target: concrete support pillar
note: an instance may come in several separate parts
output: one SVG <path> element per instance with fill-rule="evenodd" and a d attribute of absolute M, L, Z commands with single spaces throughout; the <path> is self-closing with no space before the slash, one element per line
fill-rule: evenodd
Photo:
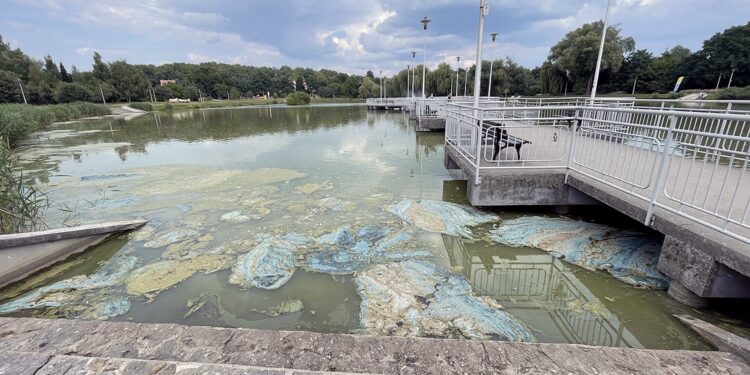
<path fill-rule="evenodd" d="M 681 303 L 694 308 L 699 309 L 706 308 L 709 302 L 709 299 L 701 297 L 697 295 L 682 285 L 678 282 L 672 281 L 669 286 L 667 294 L 673 299 Z"/>

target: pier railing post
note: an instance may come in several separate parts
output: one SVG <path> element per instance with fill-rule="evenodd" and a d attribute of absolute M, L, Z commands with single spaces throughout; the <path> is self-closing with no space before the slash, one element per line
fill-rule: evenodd
<path fill-rule="evenodd" d="M 667 157 L 671 154 L 670 150 L 670 146 L 674 130 L 677 123 L 677 115 L 671 115 L 670 123 L 664 143 L 661 157 L 659 167 L 656 174 L 653 191 L 649 203 L 644 225 L 651 226 L 653 219 L 654 206 L 658 196 L 662 178 L 665 172 Z"/>
<path fill-rule="evenodd" d="M 478 122 L 475 131 L 477 143 L 476 148 L 476 153 L 475 160 L 476 164 L 475 181 L 475 186 L 480 184 L 481 157 L 482 135 L 484 111 L 477 107 L 474 109 L 475 116 L 473 117 L 478 118 Z"/>
<path fill-rule="evenodd" d="M 565 179 L 564 181 L 566 185 L 569 179 L 570 171 L 573 165 L 574 154 L 576 150 L 577 123 L 579 119 L 580 113 L 579 108 L 576 108 L 574 115 L 574 122 L 575 122 L 572 126 L 572 132 L 570 144 L 569 149 L 568 159 L 566 165 Z"/>

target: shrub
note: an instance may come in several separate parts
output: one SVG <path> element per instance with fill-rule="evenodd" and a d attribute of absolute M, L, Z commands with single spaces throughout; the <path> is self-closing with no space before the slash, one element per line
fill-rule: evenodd
<path fill-rule="evenodd" d="M 152 104 L 148 103 L 140 102 L 133 102 L 135 103 L 130 103 L 128 106 L 132 108 L 144 111 L 153 111 L 153 107 Z"/>
<path fill-rule="evenodd" d="M 743 87 L 732 87 L 727 89 L 723 89 L 718 92 L 717 98 L 721 100 L 745 100 L 750 99 L 750 86 Z"/>
<path fill-rule="evenodd" d="M 286 105 L 303 105 L 310 104 L 311 99 L 309 95 L 304 92 L 299 91 L 295 92 L 289 94 L 286 99 Z"/>
<path fill-rule="evenodd" d="M 81 101 L 85 101 L 89 100 L 91 96 L 88 90 L 82 85 L 77 83 L 60 82 L 55 90 L 55 100 L 59 103 L 69 103 Z"/>

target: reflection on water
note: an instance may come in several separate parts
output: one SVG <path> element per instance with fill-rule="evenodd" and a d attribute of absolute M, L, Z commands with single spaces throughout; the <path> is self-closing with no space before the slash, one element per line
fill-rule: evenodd
<path fill-rule="evenodd" d="M 277 289 L 244 288 L 228 283 L 232 267 L 265 238 L 295 233 L 315 239 L 348 225 L 357 230 L 372 225 L 398 233 L 406 225 L 385 208 L 406 199 L 423 199 L 466 204 L 465 181 L 456 181 L 443 166 L 443 133 L 416 133 L 402 113 L 370 113 L 362 106 L 319 106 L 292 108 L 269 106 L 265 107 L 153 113 L 129 121 L 101 120 L 59 125 L 28 139 L 20 150 L 20 167 L 28 178 L 48 186 L 52 206 L 47 216 L 52 226 L 117 219 L 146 218 L 150 224 L 140 232 L 112 241 L 21 283 L 0 291 L 0 303 L 40 287 L 83 275 L 94 275 L 125 257 L 137 257 L 136 269 L 126 282 L 76 294 L 54 293 L 44 296 L 48 308 L 14 311 L 13 316 L 88 316 L 73 307 L 87 303 L 81 296 L 108 302 L 113 298 L 127 298 L 131 309 L 111 319 L 236 327 L 307 330 L 325 332 L 361 332 L 362 297 L 356 287 L 362 271 L 338 275 L 303 266 L 314 255 L 333 263 L 349 257 L 385 265 L 399 258 L 363 257 L 359 247 L 348 243 L 334 254 L 326 249 L 295 249 L 283 262 L 293 275 Z M 430 254 L 420 258 L 465 276 L 477 294 L 496 299 L 511 315 L 525 323 L 538 341 L 658 348 L 700 348 L 701 343 L 670 316 L 686 311 L 660 292 L 633 288 L 601 272 L 590 272 L 560 261 L 539 250 L 509 247 L 481 240 L 469 242 L 422 231 L 409 240 L 409 251 Z M 490 229 L 489 225 L 472 229 L 480 239 Z M 507 221 L 522 213 L 494 212 Z M 166 272 L 178 263 L 179 277 Z"/>
<path fill-rule="evenodd" d="M 595 283 L 601 283 L 605 276 L 570 265 L 544 252 L 532 249 L 504 248 L 500 246 L 491 246 L 481 242 L 469 243 L 459 238 L 442 236 L 450 264 L 455 272 L 460 272 L 469 280 L 476 293 L 493 297 L 512 313 L 536 329 L 534 333 L 543 342 L 563 342 L 602 346 L 647 347 L 669 347 L 669 341 L 676 339 L 693 348 L 703 348 L 702 344 L 693 338 L 691 332 L 673 321 L 669 312 L 661 311 L 663 304 L 670 303 L 662 292 L 638 290 L 622 285 L 608 285 L 607 289 L 589 287 Z M 645 342 L 639 341 L 639 334 L 644 332 L 644 327 L 665 330 L 667 337 L 646 332 Z M 631 306 L 632 302 L 638 298 L 637 294 L 650 294 L 650 304 Z M 630 321 L 626 318 L 633 313 L 651 317 L 652 321 Z M 623 294 L 633 298 L 629 301 L 618 301 Z M 641 326 L 632 331 L 630 326 Z"/>

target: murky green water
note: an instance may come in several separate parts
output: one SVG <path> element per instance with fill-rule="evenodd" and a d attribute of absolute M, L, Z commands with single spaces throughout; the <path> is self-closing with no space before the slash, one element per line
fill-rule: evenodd
<path fill-rule="evenodd" d="M 399 330 L 383 331 L 362 328 L 361 314 L 364 302 L 355 279 L 370 276 L 366 267 L 354 272 L 313 272 L 300 264 L 277 290 L 228 283 L 243 256 L 267 237 L 295 233 L 316 239 L 347 224 L 357 229 L 373 224 L 393 232 L 407 229 L 414 237 L 398 246 L 428 252 L 422 259 L 466 278 L 475 295 L 491 297 L 541 341 L 656 348 L 705 348 L 704 344 L 671 316 L 682 312 L 730 325 L 743 325 L 720 315 L 685 308 L 670 300 L 664 292 L 634 288 L 602 272 L 594 272 L 564 262 L 539 249 L 510 247 L 480 239 L 470 240 L 410 228 L 384 208 L 407 198 L 465 203 L 465 183 L 455 180 L 443 166 L 443 133 L 418 134 L 400 113 L 368 113 L 363 106 L 319 106 L 302 108 L 262 107 L 149 114 L 131 121 L 101 120 L 59 125 L 35 136 L 20 150 L 25 175 L 47 185 L 52 206 L 47 214 L 51 226 L 137 218 L 149 219 L 149 225 L 139 232 L 113 240 L 21 283 L 0 291 L 0 300 L 7 302 L 40 287 L 71 278 L 100 273 L 124 259 L 134 259 L 134 265 L 123 276 L 88 290 L 58 290 L 39 299 L 46 306 L 9 312 L 5 315 L 124 320 L 327 332 L 384 333 L 401 334 Z M 548 212 L 496 212 L 503 220 L 525 215 L 555 215 Z M 612 216 L 598 211 L 580 214 L 591 221 Z M 127 301 L 128 308 L 111 313 L 111 301 Z M 632 227 L 622 219 L 608 219 L 607 224 L 616 227 Z M 472 228 L 478 235 L 492 229 L 497 223 Z M 303 252 L 294 255 L 299 264 L 311 256 Z"/>

